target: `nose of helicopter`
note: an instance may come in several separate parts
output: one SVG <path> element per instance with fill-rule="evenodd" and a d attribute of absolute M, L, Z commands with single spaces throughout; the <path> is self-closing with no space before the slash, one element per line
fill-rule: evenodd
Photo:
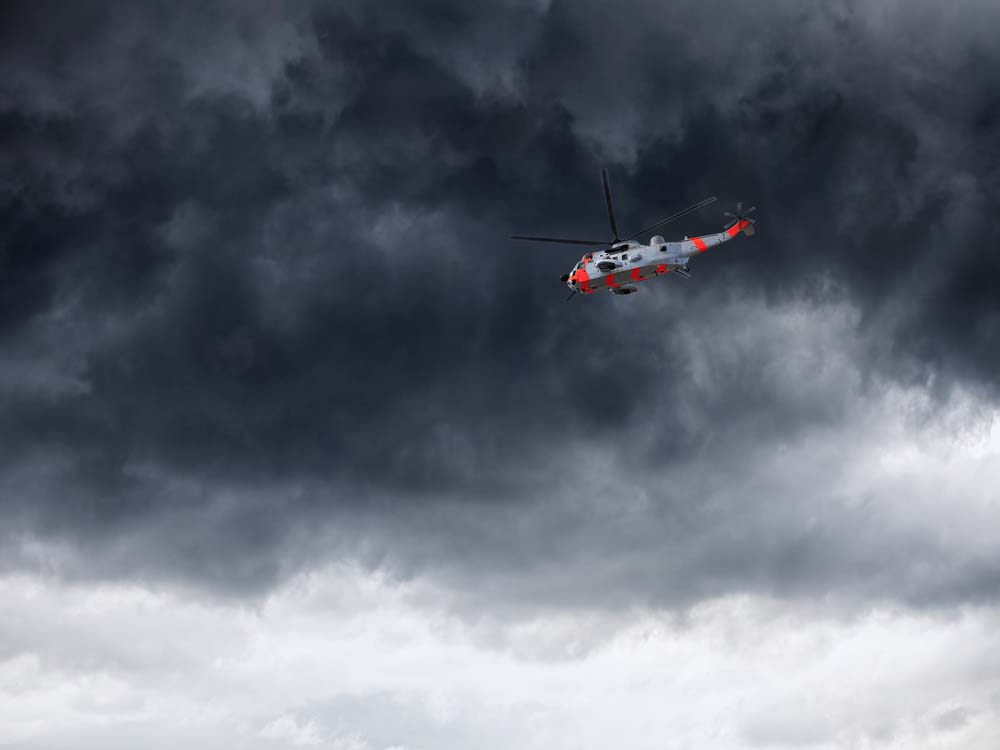
<path fill-rule="evenodd" d="M 570 277 L 569 273 L 565 274 L 560 277 L 560 281 L 564 283 L 568 283 Z"/>

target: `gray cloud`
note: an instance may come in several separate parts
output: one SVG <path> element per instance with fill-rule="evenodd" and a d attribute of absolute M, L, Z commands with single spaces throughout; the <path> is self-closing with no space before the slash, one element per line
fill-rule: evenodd
<path fill-rule="evenodd" d="M 931 604 L 995 598 L 999 567 L 985 546 L 934 535 L 935 504 L 910 521 L 898 504 L 921 488 L 875 476 L 861 488 L 844 476 L 872 468 L 850 441 L 891 422 L 896 389 L 930 388 L 944 411 L 972 392 L 985 410 L 995 397 L 997 264 L 991 215 L 998 185 L 994 44 L 983 32 L 997 13 L 985 3 L 944 18 L 928 5 L 876 15 L 862 6 L 777 3 L 742 17 L 710 4 L 640 4 L 615 16 L 598 3 L 498 4 L 482 15 L 444 2 L 416 9 L 282 9 L 219 5 L 206 12 L 147 5 L 119 14 L 88 4 L 56 22 L 24 5 L 7 10 L 0 116 L 3 212 L 0 317 L 4 346 L 0 473 L 9 567 L 51 565 L 65 575 L 177 577 L 222 591 L 259 591 L 317 558 L 354 555 L 403 575 L 429 570 L 483 600 L 611 606 L 680 603 L 738 590 Z M 691 282 L 669 278 L 629 300 L 597 299 L 564 306 L 558 279 L 573 252 L 509 244 L 510 231 L 605 234 L 596 170 L 611 167 L 621 223 L 636 227 L 707 194 L 760 204 L 760 235 L 700 259 Z M 714 230 L 719 217 L 709 212 L 672 229 L 677 234 Z M 969 528 L 981 520 L 972 501 L 960 505 Z"/>

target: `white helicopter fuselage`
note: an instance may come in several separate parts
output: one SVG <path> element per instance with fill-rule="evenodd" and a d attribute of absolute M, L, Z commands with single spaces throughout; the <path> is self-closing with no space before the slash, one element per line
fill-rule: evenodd
<path fill-rule="evenodd" d="M 568 275 L 567 285 L 575 292 L 590 294 L 606 288 L 614 294 L 629 294 L 637 291 L 633 284 L 675 271 L 680 275 L 687 276 L 687 266 L 690 258 L 736 237 L 741 231 L 748 236 L 753 234 L 753 223 L 747 220 L 740 220 L 723 232 L 691 238 L 676 242 L 666 242 L 661 236 L 654 236 L 647 246 L 632 240 L 613 245 L 607 250 L 585 254 Z"/>

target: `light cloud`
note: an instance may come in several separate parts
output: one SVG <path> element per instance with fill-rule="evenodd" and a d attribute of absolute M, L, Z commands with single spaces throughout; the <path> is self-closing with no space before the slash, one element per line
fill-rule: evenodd
<path fill-rule="evenodd" d="M 481 624 L 455 617 L 440 605 L 449 596 L 424 579 L 402 585 L 353 565 L 334 565 L 292 579 L 255 608 L 202 601 L 175 590 L 151 591 L 140 586 L 69 586 L 29 576 L 5 577 L 0 584 L 4 598 L 22 614 L 5 620 L 5 636 L 17 638 L 17 654 L 7 653 L 0 668 L 4 713 L 0 733 L 19 746 L 129 747 L 208 746 L 224 737 L 244 747 L 427 748 L 492 747 L 603 747 L 616 742 L 639 748 L 709 744 L 721 748 L 818 746 L 828 748 L 985 747 L 997 741 L 998 611 L 974 606 L 944 616 L 880 607 L 846 618 L 820 607 L 793 608 L 769 597 L 739 596 L 703 601 L 678 618 L 640 610 L 618 619 L 593 648 L 572 656 L 576 637 L 556 616 L 541 614 L 505 627 L 504 645 L 480 639 Z M 516 647 L 533 630 L 546 636 L 549 650 L 565 654 L 557 660 Z M 582 633 L 607 626 L 575 621 Z"/>

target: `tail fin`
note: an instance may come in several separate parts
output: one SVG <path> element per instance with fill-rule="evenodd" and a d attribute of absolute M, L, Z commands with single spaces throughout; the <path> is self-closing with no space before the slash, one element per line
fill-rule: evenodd
<path fill-rule="evenodd" d="M 736 213 L 724 212 L 724 216 L 728 217 L 730 220 L 725 224 L 724 228 L 733 238 L 738 231 L 742 231 L 745 236 L 753 236 L 755 220 L 748 217 L 756 210 L 756 205 L 743 212 L 743 204 L 740 200 L 736 205 Z"/>

